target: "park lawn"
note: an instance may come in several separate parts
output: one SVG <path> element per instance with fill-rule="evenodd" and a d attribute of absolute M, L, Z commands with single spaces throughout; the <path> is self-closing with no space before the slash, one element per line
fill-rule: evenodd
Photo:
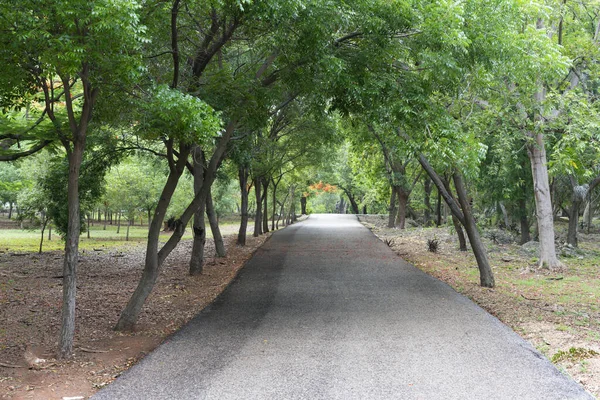
<path fill-rule="evenodd" d="M 103 248 L 121 248 L 136 244 L 145 243 L 147 238 L 148 228 L 146 225 L 135 225 L 130 227 L 129 236 L 129 240 L 126 242 L 126 237 L 127 227 L 122 225 L 118 234 L 116 225 L 107 225 L 106 230 L 103 229 L 103 224 L 96 224 L 91 227 L 89 240 L 85 231 L 80 237 L 80 243 L 79 247 L 81 251 Z M 37 252 L 39 249 L 41 233 L 39 229 L 27 229 L 5 228 L 0 230 L 0 252 Z M 52 239 L 48 241 L 48 230 L 46 230 L 43 245 L 43 251 L 55 251 L 64 249 L 64 241 L 52 230 Z M 225 221 L 219 226 L 223 234 L 230 234 L 237 231 L 239 224 L 233 221 Z M 192 238 L 191 229 L 187 229 L 183 237 L 184 240 Z M 163 232 L 161 235 L 167 240 L 172 232 Z M 212 238 L 212 233 L 207 226 L 207 238 Z"/>

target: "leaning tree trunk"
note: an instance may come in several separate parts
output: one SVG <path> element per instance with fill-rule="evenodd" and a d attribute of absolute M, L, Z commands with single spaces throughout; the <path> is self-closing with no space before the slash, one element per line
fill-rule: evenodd
<path fill-rule="evenodd" d="M 454 214 L 452 214 L 452 219 L 454 227 L 458 237 L 460 251 L 467 251 L 466 240 L 462 227 L 459 220 L 458 220 Z"/>
<path fill-rule="evenodd" d="M 241 199 L 241 219 L 239 233 L 238 231 L 237 245 L 241 246 L 245 246 L 246 242 L 248 219 L 248 186 L 247 188 L 248 180 L 248 169 L 244 167 L 240 167 L 238 171 Z"/>
<path fill-rule="evenodd" d="M 477 226 L 473 216 L 465 187 L 460 174 L 454 173 L 453 177 L 460 205 L 463 212 L 465 229 L 469 238 L 470 243 L 477 261 L 480 273 L 480 282 L 482 287 L 495 287 L 495 282 L 494 278 L 485 248 L 481 240 Z"/>
<path fill-rule="evenodd" d="M 388 228 L 394 228 L 395 226 L 396 216 L 397 212 L 396 205 L 396 193 L 395 186 L 392 186 L 391 189 L 390 203 L 389 207 Z"/>
<path fill-rule="evenodd" d="M 80 233 L 79 176 L 80 168 L 83 156 L 85 142 L 81 140 L 75 140 L 72 151 L 68 155 L 69 170 L 68 175 L 67 201 L 68 215 L 68 223 L 65 246 L 65 252 L 63 268 L 63 297 L 61 317 L 61 329 L 59 337 L 59 358 L 63 359 L 71 356 L 73 347 L 75 327 L 76 283 L 76 275 L 78 260 L 78 249 Z"/>
<path fill-rule="evenodd" d="M 353 195 L 348 191 L 346 193 L 350 202 L 350 204 L 352 209 L 352 213 L 356 215 L 360 213 L 358 205 Z"/>
<path fill-rule="evenodd" d="M 256 237 L 260 236 L 263 232 L 262 231 L 262 207 L 261 198 L 262 200 L 261 190 L 262 186 L 260 180 L 258 176 L 254 181 L 255 194 L 256 200 L 256 207 L 255 220 L 253 236 Z"/>
<path fill-rule="evenodd" d="M 189 266 L 189 274 L 193 276 L 202 274 L 204 262 L 204 252 L 206 240 L 205 213 L 205 201 L 202 201 L 201 206 L 194 212 L 193 231 L 193 240 L 192 251 Z M 194 194 L 198 195 L 202 189 L 204 182 L 204 155 L 202 149 L 196 144 L 191 152 L 193 163 L 193 180 Z"/>
<path fill-rule="evenodd" d="M 226 257 L 226 250 L 224 244 L 223 238 L 219 228 L 217 215 L 215 211 L 212 197 L 212 193 L 209 192 L 206 201 L 206 214 L 208 218 L 212 233 L 217 257 Z"/>
<path fill-rule="evenodd" d="M 466 239 L 463 230 L 462 226 L 460 221 L 455 214 L 456 213 L 451 212 L 453 224 L 458 237 L 460 251 L 467 251 Z M 452 198 L 455 203 L 458 201 L 453 196 L 450 184 L 447 179 L 443 179 L 442 182 L 446 191 Z"/>
<path fill-rule="evenodd" d="M 561 269 L 564 265 L 557 259 L 555 244 L 555 236 L 553 220 L 553 213 L 549 183 L 544 138 L 542 132 L 532 133 L 529 135 L 534 142 L 528 146 L 528 155 L 530 160 L 532 171 L 534 190 L 538 231 L 540 247 L 540 254 L 539 265 L 544 268 L 555 270 Z"/>
<path fill-rule="evenodd" d="M 114 329 L 118 331 L 132 330 L 146 299 L 151 292 L 158 276 L 160 266 L 158 250 L 161 229 L 165 218 L 168 207 L 179 180 L 185 168 L 185 162 L 189 153 L 188 149 L 180 149 L 180 158 L 175 166 L 172 166 L 156 206 L 152 220 L 149 229 L 144 268 L 141 278 L 134 292 L 122 313 Z"/>

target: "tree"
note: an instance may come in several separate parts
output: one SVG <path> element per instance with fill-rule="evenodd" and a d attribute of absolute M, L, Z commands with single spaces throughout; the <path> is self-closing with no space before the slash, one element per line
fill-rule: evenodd
<path fill-rule="evenodd" d="M 1 3 L 0 40 L 3 60 L 11 60 L 0 76 L 0 106 L 4 109 L 18 109 L 40 104 L 36 122 L 32 121 L 29 128 L 1 134 L 0 139 L 18 144 L 22 141 L 31 145 L 27 150 L 15 151 L 9 146 L 5 146 L 4 159 L 17 158 L 34 153 L 54 141 L 60 142 L 66 153 L 69 163 L 68 198 L 69 221 L 66 236 L 63 287 L 63 306 L 59 344 L 59 358 L 70 358 L 73 344 L 75 312 L 76 274 L 80 225 L 79 174 L 91 120 L 101 89 L 108 90 L 107 81 L 114 88 L 139 73 L 138 51 L 143 41 L 144 28 L 140 25 L 138 16 L 139 4 L 133 0 L 116 2 L 105 0 L 86 1 L 78 0 L 56 1 L 21 1 L 16 8 L 12 3 Z"/>

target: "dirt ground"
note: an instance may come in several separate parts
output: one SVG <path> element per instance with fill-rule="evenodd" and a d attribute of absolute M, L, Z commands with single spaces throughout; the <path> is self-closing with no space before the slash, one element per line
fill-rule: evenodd
<path fill-rule="evenodd" d="M 0 399 L 41 399 L 86 398 L 113 380 L 178 329 L 217 297 L 231 281 L 256 248 L 266 240 L 266 235 L 259 238 L 248 237 L 247 246 L 243 248 L 235 246 L 235 236 L 225 237 L 228 254 L 226 258 L 214 258 L 214 245 L 211 239 L 207 241 L 205 273 L 198 277 L 191 277 L 186 273 L 192 241 L 183 241 L 168 258 L 153 292 L 147 302 L 134 333 L 115 333 L 112 328 L 136 285 L 142 270 L 145 247 L 139 244 L 125 250 L 101 249 L 82 251 L 78 270 L 76 331 L 74 357 L 65 363 L 54 360 L 60 323 L 60 312 L 62 292 L 62 252 L 48 252 L 44 254 L 0 252 L 0 370 Z"/>
<path fill-rule="evenodd" d="M 457 237 L 448 227 L 432 228 L 411 228 L 404 230 L 386 228 L 387 219 L 379 216 L 365 216 L 360 218 L 362 223 L 394 250 L 401 257 L 427 273 L 447 283 L 457 291 L 470 298 L 530 342 L 562 371 L 584 386 L 592 394 L 600 398 L 600 291 L 600 265 L 597 251 L 582 252 L 580 256 L 563 260 L 567 266 L 566 270 L 555 273 L 536 269 L 536 258 L 516 244 L 498 244 L 484 238 L 496 280 L 496 288 L 490 289 L 479 287 L 477 263 L 471 252 L 459 252 Z M 580 235 L 581 247 L 600 244 L 600 234 L 592 235 Z M 435 253 L 428 251 L 428 240 L 438 240 L 439 250 Z"/>

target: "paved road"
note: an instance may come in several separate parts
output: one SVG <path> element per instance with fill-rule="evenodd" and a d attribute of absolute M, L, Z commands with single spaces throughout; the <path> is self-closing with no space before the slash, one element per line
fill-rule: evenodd
<path fill-rule="evenodd" d="M 96 395 L 92 399 L 341 399 L 592 399 L 579 385 L 564 376 L 531 346 L 496 319 L 443 283 L 426 275 L 403 261 L 351 216 L 317 215 L 276 233 L 256 254 L 236 280 L 216 302 L 132 369 Z"/>

